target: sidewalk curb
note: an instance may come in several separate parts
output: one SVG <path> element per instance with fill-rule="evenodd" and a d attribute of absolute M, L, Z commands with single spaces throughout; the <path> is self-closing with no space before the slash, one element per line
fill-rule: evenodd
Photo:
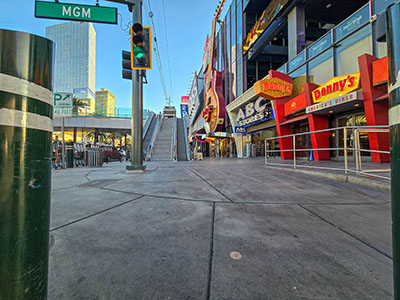
<path fill-rule="evenodd" d="M 375 189 L 383 191 L 391 191 L 391 182 L 389 181 L 386 183 L 377 181 L 373 179 L 358 176 L 350 175 L 347 176 L 343 174 L 330 173 L 314 170 L 295 169 L 291 168 L 283 168 L 275 166 L 270 166 L 266 165 L 266 167 L 281 170 L 285 170 L 289 171 L 296 172 L 321 178 L 321 177 L 339 182 L 352 184 L 356 185 Z"/>

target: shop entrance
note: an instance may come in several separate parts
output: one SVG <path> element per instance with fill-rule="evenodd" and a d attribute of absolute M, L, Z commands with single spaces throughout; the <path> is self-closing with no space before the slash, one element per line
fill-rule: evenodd
<path fill-rule="evenodd" d="M 272 127 L 274 128 L 270 128 L 252 133 L 251 136 L 251 142 L 252 146 L 254 149 L 255 156 L 264 156 L 265 154 L 265 139 L 277 136 L 277 132 L 276 127 Z M 270 140 L 268 146 L 270 151 L 271 150 L 279 150 L 279 143 L 278 139 L 274 140 Z M 273 152 L 275 153 L 270 153 L 271 156 L 279 155 L 281 153 L 277 152 Z"/>
<path fill-rule="evenodd" d="M 367 126 L 366 117 L 364 113 L 356 113 L 350 115 L 342 116 L 338 116 L 334 121 L 335 127 L 354 126 Z M 343 130 L 338 130 L 332 137 L 330 142 L 335 142 L 333 147 L 338 148 L 344 148 L 344 134 Z M 368 133 L 360 133 L 360 141 L 361 149 L 370 149 L 369 144 Z M 347 135 L 346 139 L 348 148 L 353 148 L 355 143 L 354 136 L 354 129 L 350 129 L 347 131 Z M 336 159 L 343 159 L 344 155 L 344 150 L 336 150 L 331 152 Z M 370 152 L 361 152 L 361 157 L 370 157 Z M 355 155 L 354 151 L 348 151 L 347 153 L 349 157 L 354 156 Z"/>
<path fill-rule="evenodd" d="M 311 149 L 312 147 L 311 141 L 310 134 L 306 134 L 302 135 L 296 136 L 295 141 L 295 146 L 296 150 L 301 149 Z M 309 132 L 309 127 L 307 119 L 306 121 L 301 121 L 293 123 L 292 132 L 294 134 Z M 296 151 L 296 157 L 303 158 L 309 158 L 310 152 L 311 151 Z"/>

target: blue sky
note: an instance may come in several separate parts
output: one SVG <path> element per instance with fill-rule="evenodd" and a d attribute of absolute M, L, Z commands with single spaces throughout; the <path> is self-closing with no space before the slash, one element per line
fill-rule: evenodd
<path fill-rule="evenodd" d="M 213 15 L 220 0 L 164 0 L 166 17 L 172 84 L 173 103 L 179 111 L 180 97 L 187 94 L 191 76 L 194 71 L 199 69 L 202 63 L 203 51 L 206 35 L 210 34 Z M 116 107 L 131 107 L 131 82 L 121 78 L 121 49 L 130 50 L 129 35 L 121 29 L 133 18 L 125 5 L 100 0 L 99 5 L 117 7 L 121 17 L 118 25 L 93 23 L 97 36 L 96 51 L 96 90 L 103 88 L 109 89 L 116 97 Z M 0 28 L 27 32 L 45 37 L 45 27 L 64 22 L 59 20 L 40 19 L 34 17 L 34 0 L 0 0 Z M 153 69 L 147 72 L 149 84 L 144 85 L 144 107 L 156 112 L 160 112 L 166 103 L 161 84 L 157 63 L 153 54 Z M 150 0 L 161 57 L 168 93 L 171 86 L 169 79 L 162 0 Z M 75 3 L 93 5 L 97 4 L 95 0 L 59 0 L 63 3 Z M 143 6 L 143 25 L 149 25 L 145 14 L 145 10 Z M 226 9 L 231 1 L 227 1 Z"/>

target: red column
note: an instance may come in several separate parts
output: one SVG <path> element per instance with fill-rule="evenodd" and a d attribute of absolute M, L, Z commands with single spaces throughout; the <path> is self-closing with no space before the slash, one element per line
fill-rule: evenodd
<path fill-rule="evenodd" d="M 375 102 L 373 101 L 387 93 L 387 85 L 381 85 L 374 87 L 372 83 L 372 63 L 379 59 L 366 53 L 358 58 L 359 66 L 361 77 L 361 83 L 364 100 L 364 106 L 367 123 L 368 126 L 384 125 L 388 125 L 388 100 L 382 100 Z M 390 143 L 389 133 L 369 133 L 369 144 L 371 150 L 389 151 Z M 390 162 L 390 154 L 371 153 L 371 158 L 373 162 L 383 163 L 386 162 Z"/>
<path fill-rule="evenodd" d="M 278 138 L 279 137 L 292 134 L 292 130 L 290 125 L 281 125 L 286 119 L 284 116 L 284 104 L 291 99 L 287 97 L 278 100 L 278 99 L 271 101 L 273 107 L 275 118 Z M 293 141 L 291 137 L 284 138 L 279 139 L 280 150 L 288 150 L 293 149 Z M 293 159 L 293 152 L 289 151 L 281 151 L 281 159 L 285 160 L 286 159 Z"/>
<path fill-rule="evenodd" d="M 280 125 L 287 120 L 284 115 L 284 104 L 292 98 L 291 95 L 290 97 L 286 97 L 278 99 L 272 100 L 271 101 L 273 107 L 276 123 L 278 137 L 292 134 L 292 130 L 290 125 Z M 269 70 L 269 78 L 279 78 L 287 82 L 292 82 L 292 78 L 286 74 L 273 70 Z M 280 150 L 289 150 L 293 148 L 292 137 L 283 138 L 279 139 Z M 293 152 L 289 151 L 281 152 L 281 159 L 293 159 Z"/>
<path fill-rule="evenodd" d="M 324 115 L 308 114 L 309 129 L 311 132 L 321 130 L 328 129 L 329 127 L 328 115 Z M 313 149 L 329 148 L 329 137 L 330 133 L 328 132 L 314 133 L 310 134 Z M 318 85 L 311 83 L 304 83 L 304 91 L 306 99 L 307 106 L 313 105 L 312 91 L 318 87 Z M 313 152 L 313 156 L 315 160 L 329 160 L 330 157 L 329 150 L 314 150 Z"/>

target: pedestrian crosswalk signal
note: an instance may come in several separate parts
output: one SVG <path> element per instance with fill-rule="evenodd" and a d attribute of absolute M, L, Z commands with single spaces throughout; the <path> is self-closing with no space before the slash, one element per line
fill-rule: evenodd
<path fill-rule="evenodd" d="M 130 29 L 131 39 L 131 69 L 141 70 L 152 69 L 151 44 L 151 31 L 150 27 L 143 26 L 139 23 L 135 23 Z"/>

